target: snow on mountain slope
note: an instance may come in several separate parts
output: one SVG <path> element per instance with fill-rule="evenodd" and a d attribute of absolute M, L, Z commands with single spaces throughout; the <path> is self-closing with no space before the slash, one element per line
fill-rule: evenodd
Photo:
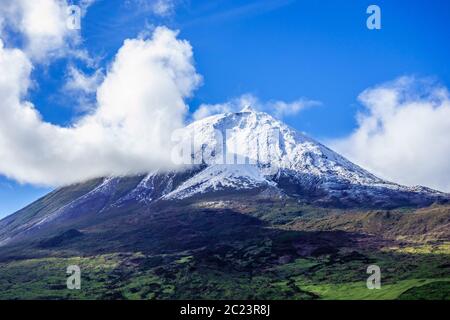
<path fill-rule="evenodd" d="M 108 177 L 110 178 L 105 178 L 95 187 L 90 191 L 79 197 L 74 198 L 73 200 L 62 206 L 54 210 L 49 211 L 47 215 L 34 217 L 18 226 L 15 231 L 24 233 L 39 227 L 55 220 L 73 211 L 79 211 L 90 202 L 95 202 L 100 212 L 102 208 L 102 203 L 105 203 L 109 197 L 110 198 L 113 193 L 114 189 L 116 189 L 120 182 L 120 178 L 116 178 Z M 0 224 L 0 231 L 2 226 Z"/>
<path fill-rule="evenodd" d="M 190 197 L 197 194 L 221 190 L 232 190 L 251 189 L 260 187 L 275 186 L 275 183 L 266 179 L 261 173 L 256 166 L 248 164 L 237 164 L 232 166 L 216 164 L 208 167 L 183 183 L 176 189 L 162 198 L 166 200 L 175 199 L 182 199 Z"/>
<path fill-rule="evenodd" d="M 195 159 L 202 158 L 207 163 L 215 163 L 224 160 L 219 156 L 223 154 L 220 143 L 222 139 L 226 155 L 235 154 L 241 162 L 245 157 L 261 166 L 279 169 L 289 169 L 294 171 L 316 175 L 333 175 L 341 177 L 355 183 L 377 183 L 382 181 L 373 175 L 352 163 L 316 141 L 282 123 L 282 122 L 263 112 L 256 112 L 246 107 L 245 111 L 214 116 L 195 122 L 186 127 L 186 137 L 193 137 Z M 276 173 L 277 170 L 262 170 L 268 173 Z"/>
<path fill-rule="evenodd" d="M 268 185 L 276 185 L 277 177 L 281 175 L 293 177 L 298 181 L 306 179 L 317 179 L 321 181 L 322 187 L 341 188 L 340 184 L 347 186 L 352 185 L 381 187 L 391 189 L 410 189 L 383 180 L 354 164 L 318 142 L 291 128 L 280 121 L 265 113 L 255 111 L 250 108 L 246 108 L 240 112 L 215 115 L 195 122 L 187 126 L 180 135 L 179 146 L 184 151 L 185 165 L 205 164 L 210 166 L 205 171 L 187 181 L 164 198 L 184 198 L 197 193 L 203 193 L 208 190 L 213 191 L 230 186 L 230 181 L 238 181 L 241 174 L 247 181 L 247 186 L 258 185 L 262 182 Z M 246 187 L 242 184 L 233 183 L 235 188 Z M 241 172 L 243 168 L 247 168 L 246 172 Z M 250 175 L 248 169 L 252 167 Z"/>
<path fill-rule="evenodd" d="M 169 173 L 163 174 L 158 172 L 158 170 L 157 170 L 146 175 L 136 187 L 130 192 L 123 197 L 118 200 L 114 205 L 119 206 L 125 205 L 129 201 L 137 201 L 147 203 L 151 203 L 154 199 L 166 194 L 172 190 L 173 184 L 173 173 Z"/>

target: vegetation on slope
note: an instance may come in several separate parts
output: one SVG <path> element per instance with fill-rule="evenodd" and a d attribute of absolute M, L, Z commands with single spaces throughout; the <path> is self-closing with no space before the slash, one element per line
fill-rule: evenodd
<path fill-rule="evenodd" d="M 447 225 L 449 214 L 449 206 L 435 206 L 415 211 L 410 209 L 393 211 L 361 212 L 313 207 L 283 200 L 271 203 L 255 203 L 247 202 L 222 203 L 218 201 L 192 205 L 152 208 L 129 207 L 108 213 L 108 219 L 98 214 L 87 223 L 78 219 L 62 225 L 51 233 L 45 233 L 31 240 L 0 250 L 0 299 L 259 299 L 448 299 L 450 278 L 450 244 Z M 66 267 L 77 264 L 81 268 L 82 290 L 67 290 L 66 285 Z M 381 289 L 370 290 L 366 288 L 367 266 L 377 264 L 381 269 Z"/>

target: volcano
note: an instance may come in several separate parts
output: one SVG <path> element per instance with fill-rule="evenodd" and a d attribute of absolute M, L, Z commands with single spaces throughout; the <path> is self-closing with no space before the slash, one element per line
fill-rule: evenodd
<path fill-rule="evenodd" d="M 88 218 L 92 215 L 108 216 L 108 212 L 120 209 L 170 205 L 212 200 L 243 199 L 251 198 L 271 200 L 290 199 L 302 203 L 325 207 L 346 208 L 374 208 L 389 209 L 403 207 L 423 207 L 436 202 L 445 202 L 450 198 L 447 194 L 421 186 L 408 187 L 383 180 L 351 162 L 332 150 L 265 113 L 246 107 L 240 112 L 215 115 L 192 123 L 179 132 L 180 159 L 184 160 L 179 169 L 169 172 L 156 171 L 143 175 L 124 177 L 105 177 L 59 189 L 0 222 L 0 243 L 4 244 L 42 229 L 46 229 L 67 220 Z"/>
<path fill-rule="evenodd" d="M 374 233 L 383 241 L 403 239 L 447 241 L 450 220 L 449 195 L 429 188 L 420 186 L 408 187 L 384 180 L 362 168 L 320 143 L 269 115 L 246 107 L 241 112 L 216 115 L 193 122 L 176 133 L 174 156 L 179 166 L 171 171 L 156 170 L 140 175 L 116 177 L 103 177 L 60 188 L 0 221 L 0 261 L 19 261 L 38 258 L 59 257 L 64 260 L 74 256 L 98 257 L 110 254 L 121 263 L 120 272 L 134 264 L 139 272 L 161 272 L 172 282 L 177 271 L 171 267 L 185 264 L 195 269 L 215 268 L 228 274 L 237 271 L 253 274 L 256 270 L 290 263 L 300 257 L 306 258 L 323 256 L 362 261 L 370 260 L 365 254 L 354 253 L 349 257 L 340 254 L 358 248 L 361 239 L 373 239 Z M 192 290 L 184 288 L 185 295 L 180 292 L 166 297 L 214 297 L 194 294 Z M 316 294 L 296 290 L 295 295 L 313 299 Z M 111 282 L 116 294 L 123 285 L 117 279 Z M 242 292 L 237 289 L 233 293 L 243 297 Z M 253 257 L 246 261 L 246 253 Z M 216 297 L 229 297 L 225 294 Z"/>

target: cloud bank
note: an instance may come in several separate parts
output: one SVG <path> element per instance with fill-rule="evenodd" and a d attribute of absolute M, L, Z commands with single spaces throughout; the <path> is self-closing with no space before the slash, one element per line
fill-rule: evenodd
<path fill-rule="evenodd" d="M 19 49 L 10 49 L 0 45 L 0 99 L 0 172 L 10 178 L 23 182 L 48 185 L 63 185 L 99 176 L 131 174 L 150 170 L 156 167 L 167 168 L 170 164 L 170 147 L 168 138 L 173 130 L 182 126 L 187 109 L 184 99 L 190 96 L 201 80 L 194 67 L 192 49 L 188 42 L 177 39 L 177 32 L 160 26 L 154 32 L 151 39 L 127 39 L 119 50 L 97 91 L 97 105 L 93 112 L 85 116 L 69 127 L 63 127 L 44 122 L 33 104 L 24 99 L 31 82 L 30 77 L 33 66 L 32 62 L 26 52 Z"/>
<path fill-rule="evenodd" d="M 394 81 L 383 84 L 366 90 L 360 94 L 359 100 L 365 108 L 365 112 L 358 115 L 358 127 L 350 136 L 330 142 L 332 147 L 356 163 L 382 177 L 400 183 L 408 185 L 423 185 L 450 193 L 450 98 L 449 91 L 444 87 L 429 80 L 410 77 L 402 77 Z"/>

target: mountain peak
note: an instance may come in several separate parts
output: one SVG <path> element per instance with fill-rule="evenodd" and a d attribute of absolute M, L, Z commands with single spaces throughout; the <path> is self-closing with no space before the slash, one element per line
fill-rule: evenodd
<path fill-rule="evenodd" d="M 257 167 L 261 175 L 272 181 L 283 174 L 299 181 L 306 180 L 320 181 L 321 186 L 346 189 L 348 185 L 372 186 L 381 184 L 391 188 L 398 188 L 395 184 L 388 183 L 366 171 L 313 139 L 297 131 L 266 113 L 255 111 L 248 105 L 238 113 L 228 113 L 209 117 L 190 124 L 185 129 L 184 140 L 180 145 L 192 147 L 190 161 L 199 164 L 203 163 L 209 166 L 228 164 L 224 167 L 220 166 L 220 170 L 228 168 L 235 172 L 234 164 L 249 164 Z M 195 144 L 190 140 L 195 136 Z M 196 179 L 195 183 L 200 184 Z"/>
<path fill-rule="evenodd" d="M 249 105 L 245 105 L 241 111 L 239 112 L 255 112 L 255 110 Z"/>

